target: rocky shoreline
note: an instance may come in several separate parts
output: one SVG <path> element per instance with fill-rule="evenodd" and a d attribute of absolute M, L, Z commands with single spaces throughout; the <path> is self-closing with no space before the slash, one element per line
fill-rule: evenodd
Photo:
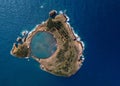
<path fill-rule="evenodd" d="M 80 68 L 84 60 L 85 59 L 81 59 L 81 58 L 83 54 L 84 47 L 81 41 L 78 41 L 77 38 L 71 28 L 67 23 L 67 19 L 66 15 L 62 14 L 56 14 L 58 13 L 54 10 L 49 13 L 50 17 L 46 22 L 37 26 L 34 31 L 31 32 L 27 37 L 23 44 L 19 44 L 17 47 L 14 43 L 12 50 L 11 49 L 11 54 L 17 57 L 22 57 L 22 58 L 31 56 L 34 59 L 40 64 L 41 69 L 46 71 L 52 74 L 59 76 L 70 76 L 76 73 Z M 51 33 L 55 38 L 57 42 L 57 49 L 54 53 L 53 55 L 48 58 L 44 59 L 39 59 L 38 57 L 32 56 L 31 51 L 30 45 L 32 38 L 37 32 L 40 32 L 43 31 Z M 21 55 L 24 53 L 22 51 L 21 46 L 25 46 L 25 49 L 28 50 L 25 55 Z M 20 52 L 19 49 L 22 52 L 21 54 Z M 19 51 L 19 54 L 18 55 L 18 51 Z"/>

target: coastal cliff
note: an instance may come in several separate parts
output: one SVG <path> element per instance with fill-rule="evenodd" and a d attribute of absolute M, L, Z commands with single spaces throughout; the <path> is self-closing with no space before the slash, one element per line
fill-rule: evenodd
<path fill-rule="evenodd" d="M 37 26 L 34 31 L 31 32 L 27 37 L 25 41 L 21 44 L 16 46 L 14 43 L 13 47 L 11 51 L 11 54 L 17 57 L 21 57 L 22 58 L 30 56 L 37 61 L 40 65 L 41 69 L 46 71 L 52 74 L 59 76 L 63 76 L 67 77 L 72 75 L 76 73 L 80 68 L 82 64 L 83 61 L 82 56 L 84 48 L 84 47 L 81 41 L 78 41 L 77 38 L 74 33 L 70 26 L 67 22 L 67 16 L 64 14 L 56 14 L 58 13 L 54 10 L 49 13 L 50 17 L 43 23 Z M 44 59 L 40 58 L 37 57 L 31 54 L 31 49 L 30 44 L 33 36 L 38 32 L 42 32 L 42 31 L 51 33 L 53 35 L 57 42 L 57 50 L 49 57 Z"/>

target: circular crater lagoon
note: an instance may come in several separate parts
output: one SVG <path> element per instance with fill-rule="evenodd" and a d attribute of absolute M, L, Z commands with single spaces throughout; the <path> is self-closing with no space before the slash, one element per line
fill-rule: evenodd
<path fill-rule="evenodd" d="M 56 43 L 57 43 L 55 37 L 54 39 L 53 35 L 47 32 L 37 32 L 33 37 L 31 41 L 30 48 L 31 46 L 31 53 L 32 55 L 37 57 L 40 58 L 45 58 L 49 57 L 55 52 L 57 48 Z"/>

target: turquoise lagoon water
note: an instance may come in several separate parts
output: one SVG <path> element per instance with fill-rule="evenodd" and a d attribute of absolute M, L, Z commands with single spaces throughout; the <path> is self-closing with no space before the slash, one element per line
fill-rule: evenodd
<path fill-rule="evenodd" d="M 33 37 L 31 41 L 31 46 L 30 44 L 31 48 L 31 51 L 32 55 L 33 55 L 40 58 L 44 58 L 49 57 L 55 52 L 57 48 L 56 44 L 56 40 L 53 36 L 53 35 L 47 32 L 40 32 L 36 33 Z"/>

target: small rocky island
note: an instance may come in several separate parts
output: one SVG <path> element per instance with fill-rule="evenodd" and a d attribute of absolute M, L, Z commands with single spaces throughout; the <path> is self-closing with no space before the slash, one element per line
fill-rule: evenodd
<path fill-rule="evenodd" d="M 58 13 L 54 10 L 53 10 L 49 13 L 49 17 L 44 23 L 37 25 L 35 29 L 27 34 L 28 33 L 23 33 L 24 37 L 23 38 L 19 37 L 17 39 L 17 43 L 14 43 L 11 52 L 12 55 L 19 58 L 26 58 L 26 57 L 35 59 L 40 65 L 41 69 L 45 71 L 55 75 L 60 76 L 68 77 L 76 73 L 80 68 L 84 60 L 82 57 L 83 55 L 84 45 L 83 47 L 82 41 L 77 40 L 77 38 L 74 33 L 74 32 L 70 26 L 67 22 L 67 17 L 64 13 L 62 14 L 56 14 Z M 32 50 L 30 44 L 31 46 L 31 41 L 35 34 L 39 33 L 37 32 L 46 32 L 52 34 L 55 39 L 56 39 L 57 45 L 56 43 L 57 48 L 56 50 L 50 57 L 46 58 L 41 58 L 36 56 L 32 54 Z"/>

